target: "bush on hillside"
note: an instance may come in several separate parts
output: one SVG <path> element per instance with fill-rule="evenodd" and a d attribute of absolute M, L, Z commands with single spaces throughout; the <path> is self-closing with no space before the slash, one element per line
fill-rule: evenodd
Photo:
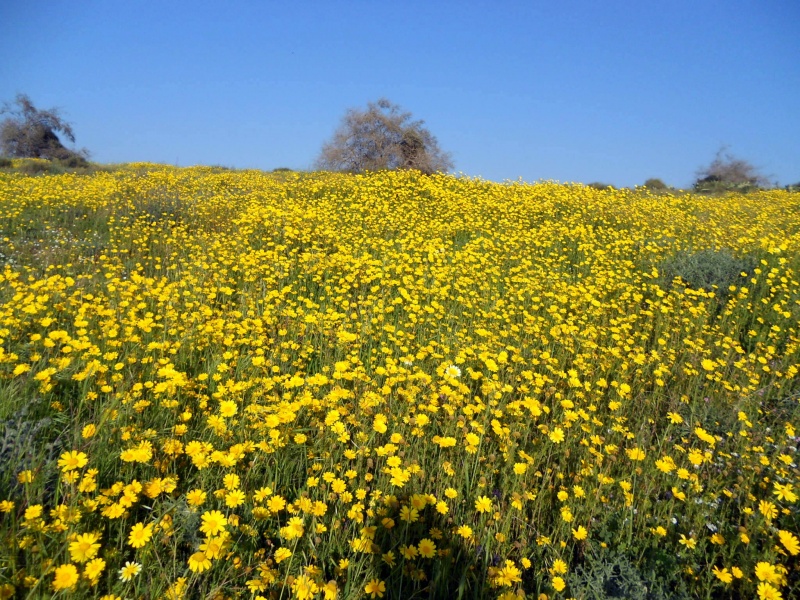
<path fill-rule="evenodd" d="M 733 156 L 723 147 L 717 153 L 714 159 L 708 166 L 701 169 L 697 172 L 697 178 L 694 184 L 694 191 L 707 194 L 731 192 L 747 193 L 767 186 L 768 182 L 766 177 L 758 171 L 756 167 L 747 161 Z"/>
<path fill-rule="evenodd" d="M 664 190 L 669 188 L 661 179 L 657 178 L 649 178 L 644 182 L 643 187 L 644 187 L 650 190 Z"/>
<path fill-rule="evenodd" d="M 737 257 L 726 249 L 707 249 L 698 251 L 683 250 L 663 262 L 659 268 L 661 282 L 663 287 L 668 289 L 677 276 L 687 287 L 708 292 L 713 290 L 716 296 L 723 299 L 729 294 L 729 287 L 742 279 L 742 273 L 751 274 L 756 264 L 755 258 L 749 257 Z"/>
<path fill-rule="evenodd" d="M 366 110 L 349 109 L 331 140 L 324 145 L 315 165 L 317 169 L 358 173 L 372 171 L 402 169 L 414 169 L 429 174 L 452 169 L 453 165 L 450 155 L 440 149 L 438 142 L 421 120 L 412 121 L 412 115 L 386 99 L 381 99 L 374 103 L 369 103 Z"/>
<path fill-rule="evenodd" d="M 0 123 L 0 152 L 9 157 L 16 158 L 34 158 L 60 161 L 68 168 L 88 167 L 88 152 L 84 150 L 77 151 L 65 147 L 58 134 L 62 135 L 72 143 L 76 139 L 71 125 L 62 118 L 58 109 L 41 110 L 36 108 L 27 95 L 19 94 L 13 103 L 6 103 L 0 111 L 0 114 L 10 115 Z"/>

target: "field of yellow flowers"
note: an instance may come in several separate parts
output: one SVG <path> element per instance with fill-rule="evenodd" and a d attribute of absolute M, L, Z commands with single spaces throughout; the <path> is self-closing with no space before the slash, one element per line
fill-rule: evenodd
<path fill-rule="evenodd" d="M 398 172 L 366 175 L 282 174 L 137 164 L 91 175 L 26 176 L 0 173 L 0 598 L 215 598 L 449 598 L 796 598 L 800 592 L 800 194 L 777 191 L 716 198 L 554 184 L 492 183 L 477 179 Z"/>

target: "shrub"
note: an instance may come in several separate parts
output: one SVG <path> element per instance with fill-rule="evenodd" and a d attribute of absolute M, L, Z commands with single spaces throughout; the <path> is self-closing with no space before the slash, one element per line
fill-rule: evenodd
<path fill-rule="evenodd" d="M 659 268 L 662 287 L 668 289 L 676 277 L 680 278 L 687 287 L 709 291 L 715 291 L 716 296 L 723 299 L 729 294 L 729 286 L 740 280 L 742 272 L 750 274 L 757 263 L 753 257 L 736 257 L 728 249 L 707 249 L 698 251 L 685 250 L 679 252 L 662 263 Z"/>
<path fill-rule="evenodd" d="M 657 178 L 649 178 L 644 182 L 643 187 L 652 190 L 664 190 L 669 188 L 661 179 Z"/>
<path fill-rule="evenodd" d="M 331 141 L 325 144 L 316 163 L 318 169 L 359 173 L 367 171 L 402 169 L 415 169 L 428 174 L 451 169 L 453 165 L 450 155 L 439 148 L 438 142 L 421 120 L 411 121 L 412 115 L 386 99 L 381 99 L 374 103 L 369 103 L 366 110 L 349 109 L 343 118 Z"/>
<path fill-rule="evenodd" d="M 685 583 L 679 579 L 679 570 L 671 563 L 669 556 L 663 552 L 635 564 L 627 555 L 608 550 L 603 553 L 591 553 L 586 556 L 584 563 L 576 568 L 568 578 L 570 594 L 575 597 L 597 600 L 602 600 L 619 598 L 629 600 L 676 600 L 689 598 Z"/>
<path fill-rule="evenodd" d="M 13 104 L 5 103 L 0 113 L 11 115 L 0 123 L 0 149 L 9 156 L 20 158 L 38 158 L 65 161 L 68 168 L 84 167 L 88 164 L 86 157 L 89 153 L 85 150 L 77 151 L 66 148 L 57 134 L 59 133 L 74 143 L 75 137 L 71 125 L 60 116 L 58 109 L 42 110 L 36 108 L 28 96 L 19 93 Z"/>
<path fill-rule="evenodd" d="M 59 169 L 57 163 L 43 159 L 30 159 L 21 161 L 15 169 L 20 173 L 27 175 L 58 174 L 65 172 L 65 169 Z"/>
<path fill-rule="evenodd" d="M 598 182 L 592 182 L 587 184 L 586 183 L 586 187 L 605 191 L 610 189 L 614 189 L 612 185 L 606 183 Z"/>
<path fill-rule="evenodd" d="M 755 166 L 748 162 L 733 156 L 723 147 L 717 153 L 714 160 L 706 167 L 698 171 L 694 187 L 695 191 L 709 194 L 731 192 L 747 193 L 754 190 L 759 189 L 768 185 L 766 177 L 757 171 Z"/>

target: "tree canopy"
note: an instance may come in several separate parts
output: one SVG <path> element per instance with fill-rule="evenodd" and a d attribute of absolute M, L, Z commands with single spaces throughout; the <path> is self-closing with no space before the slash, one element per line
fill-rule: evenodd
<path fill-rule="evenodd" d="M 707 166 L 697 171 L 697 178 L 694 184 L 695 189 L 702 192 L 713 191 L 736 190 L 744 191 L 769 185 L 767 178 L 752 164 L 745 160 L 732 156 L 724 146 L 718 150 L 713 161 Z"/>
<path fill-rule="evenodd" d="M 0 151 L 3 155 L 19 158 L 36 158 L 85 161 L 86 151 L 76 152 L 65 147 L 59 137 L 59 133 L 71 142 L 75 142 L 75 136 L 71 125 L 62 118 L 58 109 L 41 110 L 36 108 L 30 98 L 24 94 L 19 94 L 13 103 L 4 103 L 0 114 L 10 115 L 0 123 Z"/>
<path fill-rule="evenodd" d="M 446 171 L 453 168 L 451 156 L 441 150 L 436 139 L 424 125 L 424 120 L 412 120 L 412 115 L 384 98 L 369 104 L 365 110 L 351 108 L 346 113 L 330 141 L 324 144 L 316 164 L 317 169 L 354 172 L 401 169 L 414 169 L 427 173 Z"/>

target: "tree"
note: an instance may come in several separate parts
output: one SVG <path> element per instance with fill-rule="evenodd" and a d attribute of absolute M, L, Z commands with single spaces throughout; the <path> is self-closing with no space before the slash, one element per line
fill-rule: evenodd
<path fill-rule="evenodd" d="M 669 188 L 661 179 L 657 178 L 649 178 L 644 182 L 643 187 L 644 187 L 650 190 L 665 190 Z"/>
<path fill-rule="evenodd" d="M 374 103 L 369 103 L 366 110 L 349 109 L 330 141 L 324 144 L 316 163 L 317 169 L 356 172 L 373 171 L 391 169 L 415 169 L 428 174 L 453 168 L 451 156 L 441 150 L 436 139 L 424 125 L 423 120 L 412 120 L 412 115 L 383 97 Z"/>
<path fill-rule="evenodd" d="M 744 191 L 767 186 L 769 183 L 766 177 L 759 172 L 756 167 L 747 161 L 734 157 L 728 152 L 726 147 L 722 147 L 717 152 L 714 160 L 706 167 L 698 171 L 694 187 L 697 191 L 706 192 L 735 190 Z"/>
<path fill-rule="evenodd" d="M 74 133 L 71 125 L 62 118 L 58 109 L 38 110 L 27 95 L 19 94 L 13 103 L 5 103 L 0 113 L 11 115 L 0 123 L 0 152 L 7 156 L 21 158 L 40 158 L 80 163 L 86 163 L 87 152 L 83 150 L 78 152 L 66 148 L 57 134 L 60 133 L 71 142 L 75 141 Z"/>

